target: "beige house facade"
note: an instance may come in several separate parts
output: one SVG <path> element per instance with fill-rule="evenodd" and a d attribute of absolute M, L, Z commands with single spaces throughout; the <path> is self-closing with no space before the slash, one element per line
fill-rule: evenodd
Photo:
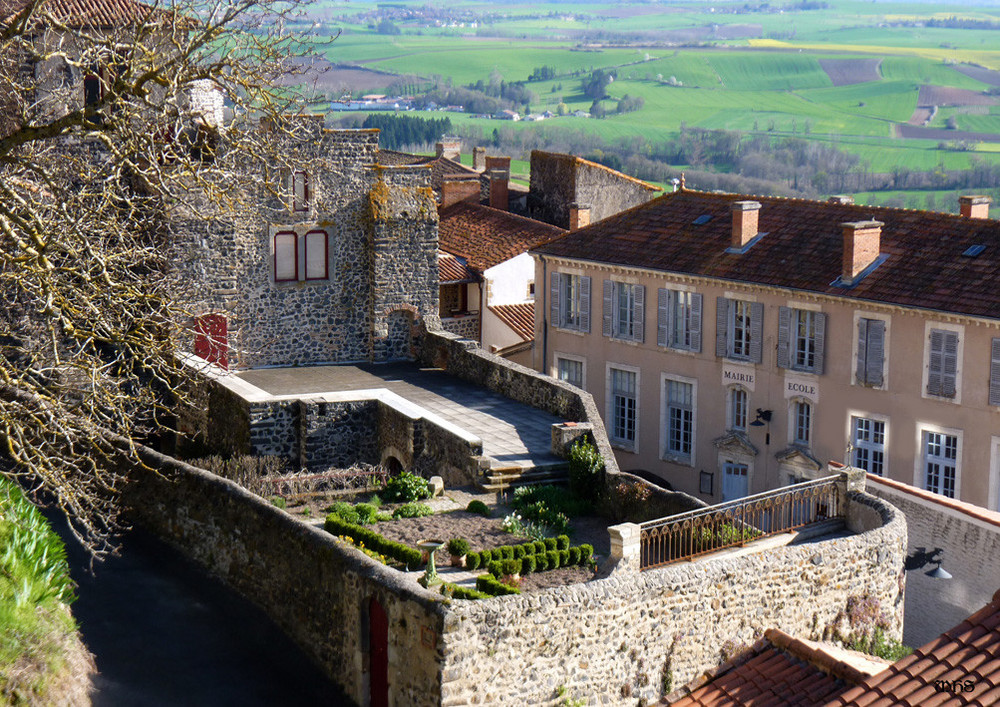
<path fill-rule="evenodd" d="M 988 199 L 965 197 L 964 216 L 854 206 L 842 199 L 835 203 L 711 194 L 683 190 L 536 249 L 536 281 L 548 283 L 536 309 L 536 368 L 585 388 L 596 398 L 622 470 L 645 470 L 710 503 L 728 500 L 823 475 L 828 460 L 864 467 L 868 472 L 995 510 L 1000 508 L 1000 312 L 996 260 L 1000 255 L 1000 223 L 984 219 Z"/>

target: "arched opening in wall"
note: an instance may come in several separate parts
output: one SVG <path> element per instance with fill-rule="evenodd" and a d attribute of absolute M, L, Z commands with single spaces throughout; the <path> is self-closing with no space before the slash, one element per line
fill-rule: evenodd
<path fill-rule="evenodd" d="M 414 358 L 413 339 L 418 313 L 414 308 L 408 306 L 392 310 L 386 314 L 387 334 L 384 352 L 384 360 L 409 360 Z"/>
<path fill-rule="evenodd" d="M 368 607 L 369 686 L 369 707 L 388 707 L 388 620 L 385 611 L 375 596 L 369 600 Z"/>
<path fill-rule="evenodd" d="M 397 457 L 389 455 L 383 461 L 383 465 L 391 476 L 395 476 L 401 473 L 404 469 L 403 465 Z"/>

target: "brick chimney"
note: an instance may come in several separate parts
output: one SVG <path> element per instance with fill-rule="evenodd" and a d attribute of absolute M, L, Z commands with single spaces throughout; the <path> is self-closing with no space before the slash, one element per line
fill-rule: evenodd
<path fill-rule="evenodd" d="M 758 217 L 761 204 L 755 201 L 738 201 L 732 203 L 732 227 L 731 250 L 742 250 L 758 233 Z"/>
<path fill-rule="evenodd" d="M 847 195 L 835 195 L 828 198 L 828 203 L 840 205 L 853 205 L 855 202 L 853 196 Z"/>
<path fill-rule="evenodd" d="M 467 179 L 463 180 L 447 180 L 442 182 L 441 193 L 441 208 L 445 208 L 456 203 L 463 201 L 470 200 L 478 203 L 481 193 L 481 189 L 479 181 L 475 179 Z"/>
<path fill-rule="evenodd" d="M 590 225 L 591 221 L 591 210 L 589 205 L 584 205 L 576 203 L 572 203 L 569 208 L 569 230 L 575 230 Z"/>
<path fill-rule="evenodd" d="M 485 160 L 485 168 L 489 183 L 488 205 L 493 208 L 500 209 L 506 211 L 509 207 L 509 189 L 510 167 L 511 157 L 495 157 L 487 156 Z"/>
<path fill-rule="evenodd" d="M 485 171 L 486 167 L 486 147 L 473 147 L 473 169 L 476 171 L 481 173 Z"/>
<path fill-rule="evenodd" d="M 988 218 L 989 207 L 991 203 L 991 198 L 983 195 L 975 195 L 971 196 L 959 196 L 960 211 L 961 215 L 966 218 L 979 219 L 984 219 Z"/>
<path fill-rule="evenodd" d="M 857 222 L 846 222 L 841 224 L 843 231 L 843 255 L 841 280 L 843 284 L 852 285 L 860 273 L 873 263 L 880 256 L 880 240 L 883 223 L 878 221 L 861 221 Z"/>
<path fill-rule="evenodd" d="M 454 137 L 443 137 L 442 140 L 436 143 L 436 156 L 440 158 L 442 157 L 458 161 L 461 153 L 461 139 Z"/>

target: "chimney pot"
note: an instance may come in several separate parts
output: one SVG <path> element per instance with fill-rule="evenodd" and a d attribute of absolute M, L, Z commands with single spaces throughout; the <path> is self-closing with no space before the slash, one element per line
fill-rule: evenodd
<path fill-rule="evenodd" d="M 484 172 L 486 168 L 486 147 L 473 147 L 473 169 L 478 172 Z"/>
<path fill-rule="evenodd" d="M 758 220 L 761 204 L 756 201 L 738 201 L 732 203 L 732 227 L 731 248 L 737 250 L 741 249 L 758 234 Z"/>
<path fill-rule="evenodd" d="M 451 159 L 457 161 L 460 159 L 461 149 L 461 138 L 444 136 L 442 140 L 436 143 L 436 157 Z"/>
<path fill-rule="evenodd" d="M 828 203 L 834 204 L 845 205 L 853 205 L 855 202 L 853 196 L 847 195 L 835 195 L 828 198 Z"/>
<path fill-rule="evenodd" d="M 441 191 L 441 208 L 445 208 L 458 202 L 470 200 L 478 203 L 480 196 L 481 188 L 478 180 L 467 180 L 447 180 L 442 182 Z"/>
<path fill-rule="evenodd" d="M 843 284 L 849 285 L 854 283 L 859 275 L 879 257 L 882 222 L 873 221 L 846 222 L 841 224 L 843 235 L 843 255 L 841 280 Z"/>
<path fill-rule="evenodd" d="M 575 230 L 590 225 L 591 221 L 591 211 L 590 206 L 576 203 L 571 203 L 569 210 L 569 230 Z"/>
<path fill-rule="evenodd" d="M 978 195 L 972 195 L 970 196 L 959 196 L 960 211 L 961 215 L 966 218 L 981 219 L 987 219 L 991 202 L 990 196 Z"/>

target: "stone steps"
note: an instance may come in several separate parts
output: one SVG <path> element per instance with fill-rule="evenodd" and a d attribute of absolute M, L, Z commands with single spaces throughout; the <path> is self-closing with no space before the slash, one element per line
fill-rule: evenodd
<path fill-rule="evenodd" d="M 550 484 L 568 484 L 568 466 L 564 461 L 535 466 L 524 467 L 515 465 L 507 466 L 496 466 L 483 470 L 483 476 L 479 485 L 484 491 L 499 492 L 504 492 L 517 487 Z"/>

